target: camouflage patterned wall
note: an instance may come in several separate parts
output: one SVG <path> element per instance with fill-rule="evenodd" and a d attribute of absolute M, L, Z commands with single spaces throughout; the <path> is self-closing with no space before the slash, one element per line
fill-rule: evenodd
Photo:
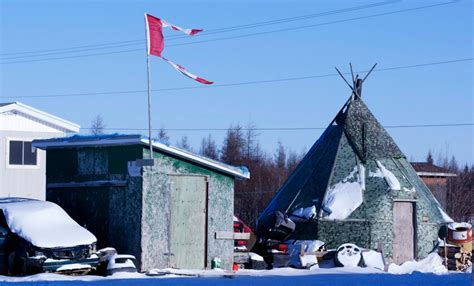
<path fill-rule="evenodd" d="M 129 171 L 127 163 L 139 159 L 148 158 L 149 150 L 140 145 L 130 146 L 47 149 L 47 183 L 51 185 L 47 189 L 47 199 L 60 205 L 80 224 L 88 228 L 98 239 L 98 247 L 114 247 L 121 253 L 135 255 L 142 271 L 154 268 L 163 268 L 168 266 L 168 236 L 169 214 L 169 181 L 168 174 L 201 174 L 209 177 L 208 242 L 208 268 L 214 256 L 222 259 L 222 268 L 231 269 L 233 261 L 233 240 L 215 240 L 215 231 L 233 231 L 234 178 L 161 153 L 155 152 L 155 166 L 138 169 L 138 173 Z M 92 181 L 127 182 L 120 186 L 94 186 L 58 187 L 58 184 L 82 183 Z"/>
<path fill-rule="evenodd" d="M 258 223 L 258 228 L 261 234 L 265 234 L 265 230 L 272 227 L 271 214 L 276 211 L 287 211 L 291 218 L 291 213 L 300 208 L 316 207 L 317 215 L 307 222 L 297 222 L 296 230 L 292 238 L 297 239 L 318 239 L 327 243 L 329 248 L 334 248 L 344 243 L 354 243 L 362 247 L 376 249 L 379 243 L 383 246 L 385 257 L 389 260 L 393 257 L 394 229 L 394 203 L 398 201 L 414 203 L 414 231 L 416 246 L 415 253 L 418 258 L 423 258 L 432 250 L 437 240 L 439 227 L 446 221 L 440 205 L 418 176 L 390 136 L 369 110 L 362 100 L 355 98 L 341 110 L 331 124 L 310 150 L 295 170 L 283 185 L 260 217 Z M 347 201 L 338 207 L 344 209 L 351 207 L 349 215 L 334 220 L 329 218 L 333 210 L 324 208 L 324 203 L 329 195 L 329 202 L 336 200 L 331 192 L 335 190 L 350 190 L 352 195 L 360 190 L 362 194 L 362 203 L 358 196 L 352 200 L 358 205 L 351 205 Z M 347 186 L 360 185 L 355 189 Z M 394 187 L 394 180 L 398 186 Z"/>
<path fill-rule="evenodd" d="M 234 187 L 233 178 L 163 154 L 155 152 L 155 167 L 145 167 L 143 175 L 144 182 L 143 195 L 143 230 L 142 245 L 143 249 L 142 256 L 144 268 L 157 267 L 167 267 L 168 263 L 167 256 L 162 254 L 168 253 L 168 242 L 164 243 L 167 238 L 168 232 L 167 226 L 169 222 L 169 180 L 168 174 L 196 174 L 209 176 L 208 203 L 208 244 L 207 267 L 211 266 L 211 260 L 218 256 L 222 261 L 222 268 L 231 269 L 233 261 L 233 240 L 216 240 L 215 231 L 233 231 Z M 144 158 L 148 157 L 149 151 L 144 148 Z M 156 242 L 163 242 L 157 246 Z M 152 202 L 159 202 L 158 205 Z"/>
<path fill-rule="evenodd" d="M 47 188 L 47 200 L 54 202 L 63 207 L 73 219 L 88 229 L 98 238 L 98 248 L 112 246 L 122 253 L 132 254 L 138 257 L 140 253 L 141 197 L 142 181 L 140 177 L 128 177 L 127 162 L 142 157 L 142 146 L 118 146 L 103 148 L 64 148 L 47 150 L 47 184 L 51 184 Z M 52 184 L 63 183 L 67 184 L 73 182 L 77 183 L 95 181 L 127 181 L 125 186 L 64 187 L 60 188 L 50 186 Z"/>

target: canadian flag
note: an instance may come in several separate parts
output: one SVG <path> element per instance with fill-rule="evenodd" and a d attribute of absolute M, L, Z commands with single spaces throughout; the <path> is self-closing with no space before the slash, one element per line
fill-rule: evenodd
<path fill-rule="evenodd" d="M 182 32 L 190 36 L 192 36 L 202 31 L 201 29 L 185 29 L 169 23 L 163 20 L 153 16 L 145 13 L 145 17 L 147 32 L 147 48 L 148 54 L 160 57 L 168 63 L 174 68 L 184 75 L 190 78 L 203 84 L 213 84 L 213 82 L 204 79 L 200 77 L 194 75 L 185 70 L 184 67 L 170 61 L 162 56 L 162 54 L 164 47 L 164 37 L 162 31 L 163 27 L 168 27 L 174 30 Z"/>

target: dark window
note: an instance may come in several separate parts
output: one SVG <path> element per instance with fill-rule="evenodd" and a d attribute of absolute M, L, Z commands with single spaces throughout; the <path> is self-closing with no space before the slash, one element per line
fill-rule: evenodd
<path fill-rule="evenodd" d="M 24 144 L 23 148 L 24 160 L 24 165 L 36 165 L 37 161 L 37 153 L 36 148 L 33 148 L 32 146 L 32 142 L 23 142 Z"/>
<path fill-rule="evenodd" d="M 10 141 L 9 158 L 9 165 L 37 165 L 37 153 L 36 148 L 32 148 L 32 143 L 27 141 Z"/>
<path fill-rule="evenodd" d="M 23 142 L 21 141 L 10 141 L 9 160 L 9 164 L 14 165 L 22 165 L 23 159 Z"/>

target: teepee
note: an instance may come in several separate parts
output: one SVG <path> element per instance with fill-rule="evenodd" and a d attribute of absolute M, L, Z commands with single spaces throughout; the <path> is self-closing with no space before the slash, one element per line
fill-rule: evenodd
<path fill-rule="evenodd" d="M 425 257 L 437 243 L 439 227 L 443 224 L 451 221 L 427 187 L 419 177 L 395 142 L 371 112 L 361 98 L 361 89 L 363 80 L 356 78 L 350 86 L 353 92 L 351 96 L 301 162 L 281 187 L 258 220 L 258 232 L 265 237 L 274 222 L 274 214 L 278 211 L 288 214 L 290 219 L 297 224 L 291 239 L 318 239 L 326 242 L 330 248 L 345 243 L 353 243 L 366 248 L 382 248 L 386 259 L 390 261 L 398 262 Z"/>

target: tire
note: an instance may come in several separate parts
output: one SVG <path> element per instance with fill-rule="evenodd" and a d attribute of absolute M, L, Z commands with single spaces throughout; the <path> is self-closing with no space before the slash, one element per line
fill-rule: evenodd
<path fill-rule="evenodd" d="M 11 276 L 18 276 L 25 275 L 25 257 L 20 254 L 14 251 L 9 253 L 8 258 L 8 275 Z"/>
<path fill-rule="evenodd" d="M 345 243 L 338 247 L 334 259 L 335 264 L 340 267 L 353 266 L 351 267 L 361 266 L 362 258 L 361 251 L 359 247 L 357 245 L 349 243 Z"/>
<path fill-rule="evenodd" d="M 8 256 L 7 265 L 7 272 L 8 276 L 16 276 L 18 275 L 16 259 L 16 255 L 15 252 L 10 252 Z"/>

